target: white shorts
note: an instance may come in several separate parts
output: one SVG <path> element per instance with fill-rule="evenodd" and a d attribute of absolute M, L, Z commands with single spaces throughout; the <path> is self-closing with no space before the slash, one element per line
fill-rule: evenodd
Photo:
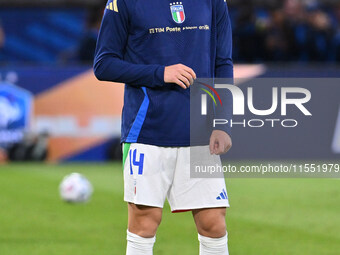
<path fill-rule="evenodd" d="M 190 178 L 190 147 L 162 147 L 135 143 L 123 145 L 124 185 L 124 200 L 138 205 L 142 205 L 163 208 L 166 197 L 167 198 L 173 212 L 186 211 L 194 209 L 225 207 L 229 207 L 228 197 L 224 178 Z M 206 156 L 212 165 L 221 164 L 220 157 L 215 155 L 210 155 L 208 145 L 206 148 L 202 147 L 206 152 Z"/>

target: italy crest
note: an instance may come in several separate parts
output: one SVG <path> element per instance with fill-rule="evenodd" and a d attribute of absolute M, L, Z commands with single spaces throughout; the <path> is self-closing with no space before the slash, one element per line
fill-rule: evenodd
<path fill-rule="evenodd" d="M 185 15 L 184 8 L 182 4 L 182 2 L 174 2 L 170 4 L 170 6 L 172 17 L 175 22 L 179 24 L 183 23 L 185 20 Z"/>

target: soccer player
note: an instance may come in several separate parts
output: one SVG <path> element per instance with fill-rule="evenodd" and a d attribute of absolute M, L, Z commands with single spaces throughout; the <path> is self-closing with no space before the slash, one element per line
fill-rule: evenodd
<path fill-rule="evenodd" d="M 190 178 L 189 168 L 190 163 L 190 87 L 196 78 L 233 78 L 232 49 L 232 33 L 226 0 L 184 0 L 177 2 L 166 0 L 110 0 L 107 4 L 98 38 L 94 66 L 95 75 L 99 80 L 125 83 L 124 106 L 122 116 L 122 131 L 124 178 L 124 199 L 128 204 L 127 255 L 152 255 L 157 229 L 161 221 L 163 204 L 167 197 L 173 212 L 191 211 L 197 228 L 201 255 L 228 255 L 227 235 L 225 220 L 226 209 L 229 205 L 224 178 Z M 228 128 L 212 131 L 207 152 L 212 162 L 220 162 L 219 155 L 227 152 L 232 147 Z M 232 107 L 229 101 L 228 107 Z"/>

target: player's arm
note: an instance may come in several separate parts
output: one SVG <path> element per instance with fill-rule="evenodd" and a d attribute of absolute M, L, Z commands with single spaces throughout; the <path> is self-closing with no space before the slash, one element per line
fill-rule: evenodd
<path fill-rule="evenodd" d="M 216 0 L 217 2 L 216 13 L 217 31 L 217 46 L 216 51 L 215 74 L 215 78 L 224 78 L 229 83 L 233 82 L 233 72 L 232 49 L 232 30 L 228 10 L 227 3 L 223 0 Z M 228 152 L 232 145 L 231 136 L 231 129 L 230 124 L 226 125 L 220 125 L 215 127 L 210 139 L 210 150 L 212 154 L 217 154 L 219 155 Z M 231 94 L 228 90 L 220 94 L 224 106 L 215 108 L 215 118 L 220 119 L 227 119 L 229 124 L 232 118 L 233 104 L 233 99 Z"/>
<path fill-rule="evenodd" d="M 167 67 L 160 65 L 149 65 L 133 64 L 124 60 L 124 53 L 128 38 L 129 20 L 130 15 L 125 0 L 121 0 L 115 1 L 109 0 L 108 4 L 109 8 L 106 8 L 104 14 L 97 42 L 94 64 L 94 72 L 96 77 L 100 80 L 105 81 L 120 82 L 135 86 L 158 87 L 163 86 L 165 82 L 170 82 L 175 83 L 184 88 L 190 86 L 193 74 L 191 69 L 182 65 L 178 65 Z"/>
<path fill-rule="evenodd" d="M 158 65 L 145 65 L 133 64 L 123 60 L 123 58 L 128 37 L 129 21 L 130 17 L 128 7 L 124 0 L 113 1 L 109 0 L 108 4 L 109 8 L 106 8 L 104 14 L 97 41 L 94 63 L 94 73 L 99 80 L 126 83 L 137 86 L 146 86 L 153 87 L 162 86 L 164 82 L 164 66 Z"/>
<path fill-rule="evenodd" d="M 228 9 L 227 3 L 223 0 L 216 0 L 217 2 L 216 14 L 217 30 L 217 47 L 216 51 L 215 74 L 215 78 L 228 78 L 233 79 L 233 71 L 232 48 L 232 29 Z"/>

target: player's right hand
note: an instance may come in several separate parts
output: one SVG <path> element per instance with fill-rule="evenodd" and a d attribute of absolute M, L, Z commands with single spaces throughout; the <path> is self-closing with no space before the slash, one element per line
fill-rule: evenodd
<path fill-rule="evenodd" d="M 177 64 L 175 65 L 165 67 L 164 76 L 164 82 L 167 83 L 174 83 L 178 85 L 184 89 L 186 89 L 191 86 L 196 78 L 196 75 L 194 71 L 190 68 L 182 64 Z"/>

